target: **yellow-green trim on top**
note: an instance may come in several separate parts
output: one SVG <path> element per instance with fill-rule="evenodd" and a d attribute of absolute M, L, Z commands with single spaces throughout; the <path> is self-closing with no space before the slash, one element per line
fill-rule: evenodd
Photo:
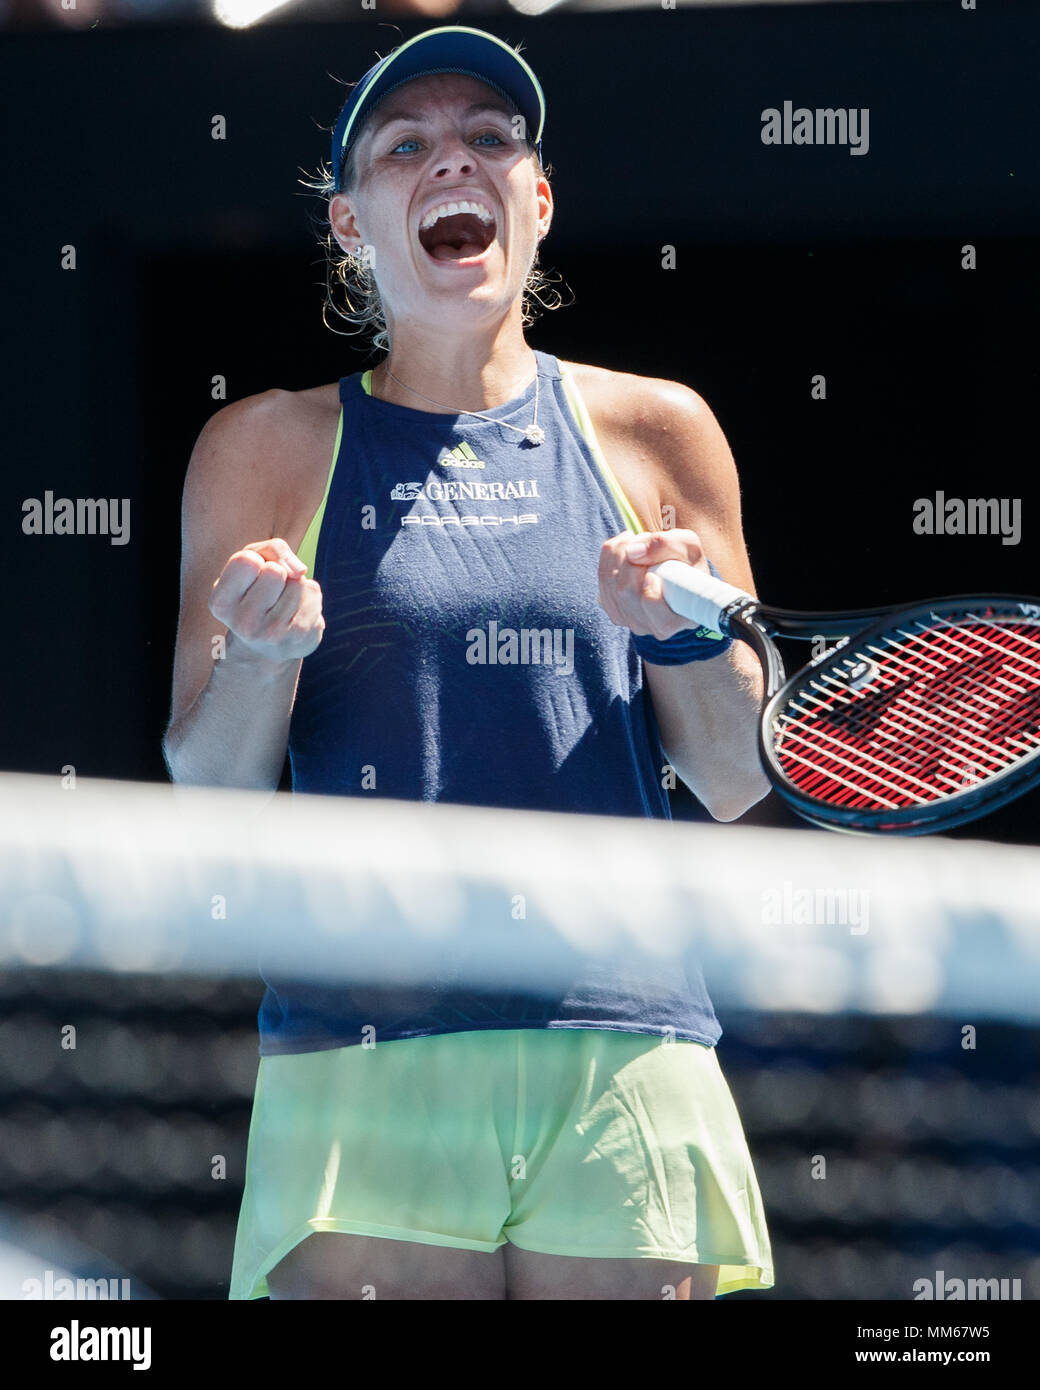
<path fill-rule="evenodd" d="M 342 436 L 343 424 L 343 410 L 340 406 L 338 427 L 325 489 L 321 503 L 313 518 L 297 551 L 298 557 L 307 568 L 308 577 L 313 578 L 318 539 L 331 487 Z"/>
<path fill-rule="evenodd" d="M 610 466 L 600 446 L 588 411 L 575 380 L 566 365 L 560 361 L 562 383 L 566 397 L 580 429 L 588 444 L 594 459 L 620 511 L 628 529 L 637 534 L 645 530 Z"/>
<path fill-rule="evenodd" d="M 638 534 L 645 530 L 610 466 L 600 446 L 588 411 L 572 373 L 563 362 L 559 362 L 565 396 L 581 432 L 589 446 L 596 464 L 603 476 L 628 528 Z M 362 375 L 362 387 L 371 396 L 371 369 Z"/>
<path fill-rule="evenodd" d="M 573 375 L 561 361 L 560 368 L 564 393 L 571 411 L 628 529 L 637 535 L 645 530 L 610 466 L 599 444 L 591 418 Z M 312 578 L 318 540 L 340 447 L 343 427 L 343 411 L 341 406 L 336 438 L 323 499 L 309 526 L 297 552 L 301 561 L 306 565 L 308 573 Z M 366 394 L 372 395 L 371 383 L 372 369 L 362 373 L 361 384 Z"/>

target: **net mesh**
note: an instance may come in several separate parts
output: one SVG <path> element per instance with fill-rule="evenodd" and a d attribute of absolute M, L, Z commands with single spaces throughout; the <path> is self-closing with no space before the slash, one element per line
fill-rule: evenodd
<path fill-rule="evenodd" d="M 259 955 L 343 979 L 419 981 L 463 938 L 476 983 L 499 980 L 551 987 L 585 955 L 697 956 L 724 1027 L 718 1056 L 737 1103 L 763 1193 L 778 1275 L 774 1292 L 730 1297 L 911 1299 L 914 1281 L 940 1270 L 1037 1286 L 1040 1269 L 1040 1059 L 1035 1042 L 1040 980 L 1040 873 L 1034 851 L 963 841 L 870 842 L 818 833 L 674 824 L 97 783 L 64 790 L 47 778 L 1 777 L 0 1176 L 7 1248 L 0 1248 L 0 1294 L 20 1298 L 29 1279 L 92 1280 L 129 1280 L 130 1297 L 226 1298 L 256 1069 Z M 507 911 L 519 893 L 528 899 L 524 920 Z"/>

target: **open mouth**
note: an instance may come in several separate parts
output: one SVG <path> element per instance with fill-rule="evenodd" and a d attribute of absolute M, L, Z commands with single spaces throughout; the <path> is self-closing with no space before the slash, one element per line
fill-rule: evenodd
<path fill-rule="evenodd" d="M 437 216 L 430 226 L 421 226 L 418 234 L 421 245 L 432 258 L 442 261 L 460 261 L 480 257 L 488 248 L 496 236 L 497 226 L 494 217 L 487 218 L 474 211 L 466 210 Z"/>

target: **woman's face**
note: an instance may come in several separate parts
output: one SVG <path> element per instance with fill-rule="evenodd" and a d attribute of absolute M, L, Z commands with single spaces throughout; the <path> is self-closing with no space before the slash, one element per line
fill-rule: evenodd
<path fill-rule="evenodd" d="M 538 176 L 526 146 L 516 136 L 508 106 L 491 87 L 475 79 L 453 73 L 413 79 L 382 100 L 366 123 L 356 147 L 357 177 L 353 188 L 330 201 L 330 220 L 339 244 L 348 251 L 366 245 L 392 336 L 394 320 L 423 322 L 442 331 L 448 322 L 464 325 L 503 319 L 520 297 L 539 242 L 549 229 L 553 199 L 547 182 Z M 425 226 L 436 207 L 461 201 L 481 205 L 492 217 L 458 213 Z"/>

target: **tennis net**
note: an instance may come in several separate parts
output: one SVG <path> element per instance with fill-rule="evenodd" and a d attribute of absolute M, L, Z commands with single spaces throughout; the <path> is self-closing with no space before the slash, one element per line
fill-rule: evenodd
<path fill-rule="evenodd" d="M 1040 1117 L 1035 1031 L 1040 1005 L 1040 871 L 1034 850 L 963 840 L 880 841 L 827 834 L 313 797 L 80 781 L 73 791 L 52 778 L 0 776 L 0 1191 L 10 1248 L 0 1265 L 7 1298 L 59 1266 L 75 1279 L 129 1278 L 133 1297 L 225 1298 L 257 1059 L 258 967 L 324 979 L 413 985 L 462 960 L 470 984 L 553 991 L 587 958 L 693 959 L 702 966 L 724 1029 L 718 1052 L 749 1138 L 773 1239 L 778 1282 L 771 1298 L 912 1298 L 915 1280 L 963 1270 L 966 1278 L 1019 1280 L 1026 1299 L 1040 1291 Z"/>

